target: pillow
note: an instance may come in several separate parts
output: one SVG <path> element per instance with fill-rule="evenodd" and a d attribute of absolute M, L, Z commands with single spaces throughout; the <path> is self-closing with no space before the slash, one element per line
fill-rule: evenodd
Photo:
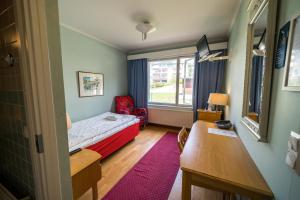
<path fill-rule="evenodd" d="M 72 126 L 72 123 L 70 117 L 68 113 L 66 113 L 66 119 L 67 127 L 69 130 Z"/>
<path fill-rule="evenodd" d="M 116 121 L 118 119 L 114 116 L 108 116 L 103 119 L 105 119 L 111 121 Z"/>

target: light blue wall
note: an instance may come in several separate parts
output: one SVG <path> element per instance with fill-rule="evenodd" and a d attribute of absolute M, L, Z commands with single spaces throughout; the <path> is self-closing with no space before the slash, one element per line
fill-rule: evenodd
<path fill-rule="evenodd" d="M 114 97 L 118 95 L 123 95 L 127 94 L 127 64 L 126 55 L 122 52 L 114 48 L 108 46 L 71 30 L 61 26 L 61 39 L 62 53 L 63 69 L 65 93 L 66 107 L 67 113 L 68 111 L 73 122 L 90 117 L 108 111 L 113 110 L 114 106 Z M 82 71 L 102 73 L 104 74 L 104 96 L 100 96 L 79 98 L 77 79 L 77 71 Z"/>
<path fill-rule="evenodd" d="M 230 60 L 227 67 L 226 82 L 227 91 L 230 95 L 230 106 L 227 112 L 227 117 L 235 123 L 239 134 L 243 142 L 263 175 L 274 193 L 277 199 L 284 200 L 300 200 L 300 177 L 293 171 L 285 165 L 285 155 L 287 151 L 287 142 L 290 131 L 293 130 L 300 133 L 300 92 L 290 92 L 282 90 L 283 69 L 278 70 L 274 70 L 271 103 L 269 131 L 270 137 L 269 143 L 258 143 L 244 127 L 240 123 L 242 112 L 243 88 L 245 67 L 246 41 L 247 16 L 246 11 L 248 0 L 242 0 L 240 10 L 235 22 L 230 36 L 229 49 Z M 283 26 L 290 18 L 296 14 L 300 14 L 300 0 L 282 0 L 279 6 L 278 28 Z"/>

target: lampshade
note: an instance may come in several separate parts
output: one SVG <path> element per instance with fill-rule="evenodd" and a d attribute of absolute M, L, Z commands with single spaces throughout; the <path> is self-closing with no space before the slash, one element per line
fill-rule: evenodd
<path fill-rule="evenodd" d="M 223 105 L 223 106 L 227 105 L 228 101 L 228 96 L 227 94 L 217 93 L 210 93 L 208 101 L 209 104 L 218 105 Z"/>
<path fill-rule="evenodd" d="M 67 129 L 70 129 L 72 127 L 72 123 L 70 117 L 68 113 L 66 113 L 66 119 L 67 125 Z"/>
<path fill-rule="evenodd" d="M 142 40 L 146 40 L 147 36 L 147 34 L 152 32 L 156 30 L 156 28 L 148 21 L 144 21 L 142 22 L 138 24 L 137 23 L 136 29 L 142 33 Z"/>

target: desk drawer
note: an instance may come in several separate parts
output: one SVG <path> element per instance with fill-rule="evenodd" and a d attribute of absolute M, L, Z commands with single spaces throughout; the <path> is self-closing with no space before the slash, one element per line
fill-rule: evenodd
<path fill-rule="evenodd" d="M 221 119 L 221 113 L 219 112 L 206 112 L 198 111 L 198 120 L 206 121 L 209 122 L 213 122 L 217 121 Z"/>

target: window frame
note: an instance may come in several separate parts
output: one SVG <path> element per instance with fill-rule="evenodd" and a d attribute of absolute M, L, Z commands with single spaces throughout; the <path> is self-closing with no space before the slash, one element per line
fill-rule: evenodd
<path fill-rule="evenodd" d="M 147 84 L 148 92 L 148 101 L 147 103 L 149 107 L 163 108 L 167 108 L 172 109 L 172 108 L 177 109 L 184 109 L 191 110 L 193 106 L 193 102 L 191 105 L 181 104 L 179 104 L 179 89 L 180 69 L 180 59 L 183 58 L 194 58 L 195 60 L 195 56 L 193 55 L 181 55 L 183 56 L 179 56 L 173 57 L 163 58 L 149 59 L 147 63 L 147 73 L 148 79 Z M 174 105 L 173 103 L 168 103 L 152 102 L 149 100 L 150 94 L 150 62 L 160 61 L 164 61 L 165 60 L 176 60 L 176 86 L 175 101 Z M 193 75 L 193 80 L 194 78 L 194 73 Z M 193 89 L 194 91 L 194 87 L 193 85 Z"/>

